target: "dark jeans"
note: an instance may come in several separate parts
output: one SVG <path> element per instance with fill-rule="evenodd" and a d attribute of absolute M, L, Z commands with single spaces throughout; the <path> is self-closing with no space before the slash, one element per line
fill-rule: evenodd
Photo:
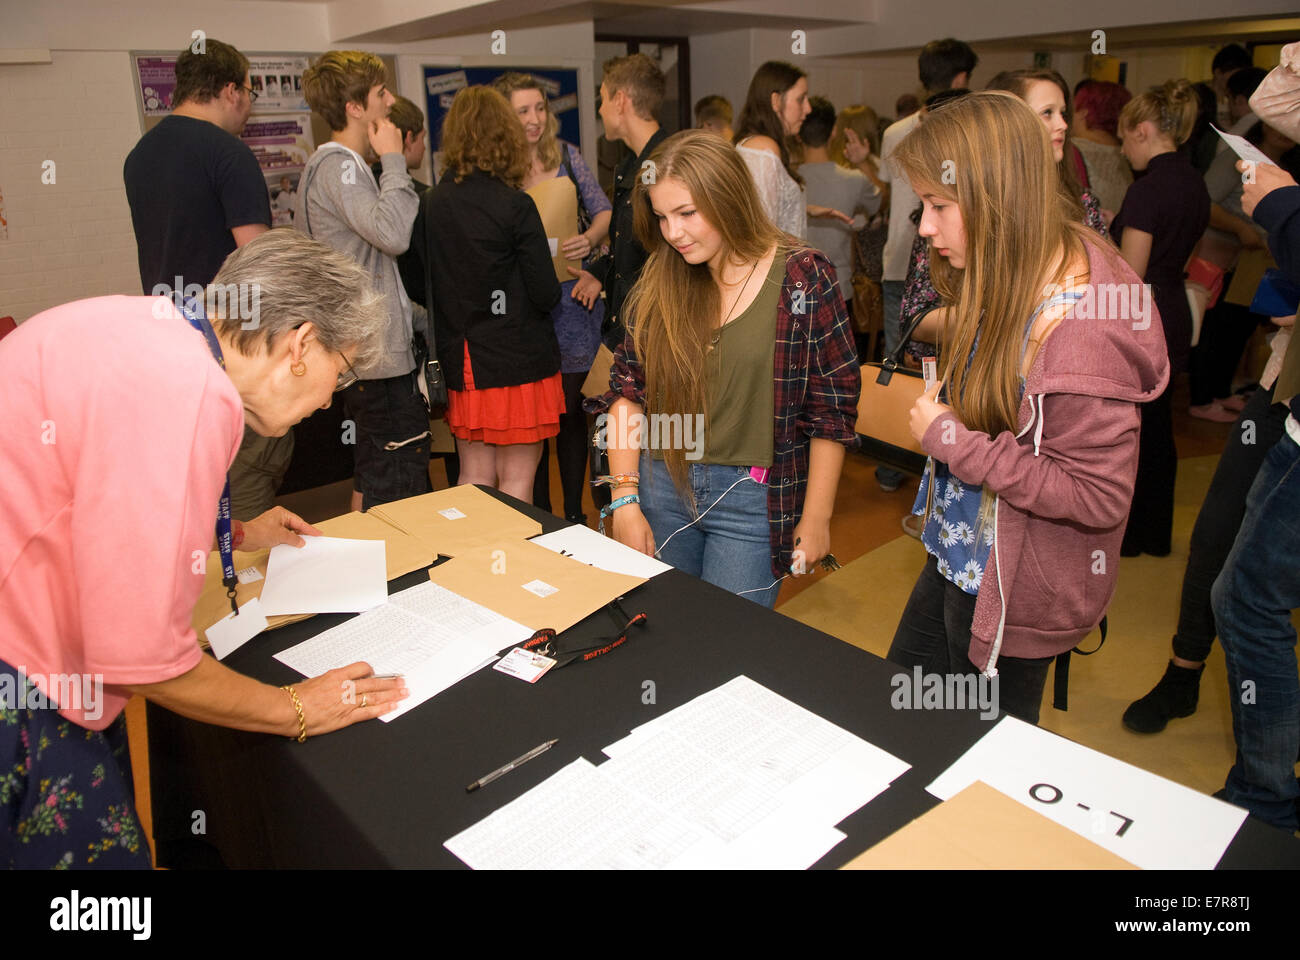
<path fill-rule="evenodd" d="M 938 573 L 936 559 L 930 555 L 911 593 L 887 656 L 889 660 L 910 669 L 919 665 L 924 673 L 978 675 L 980 671 L 969 659 L 968 650 L 977 597 L 966 593 Z M 1054 658 L 1029 659 L 1000 656 L 996 664 L 998 705 L 1001 710 L 1030 723 L 1037 724 L 1048 669 Z"/>
<path fill-rule="evenodd" d="M 1189 661 L 1204 661 L 1210 652 L 1216 632 L 1211 600 L 1211 590 L 1238 533 L 1246 507 L 1246 499 L 1265 456 L 1282 434 L 1288 409 L 1281 404 L 1272 405 L 1272 388 L 1258 390 L 1243 410 L 1226 445 L 1195 523 L 1182 585 L 1179 621 L 1173 643 L 1174 655 Z"/>
<path fill-rule="evenodd" d="M 560 418 L 560 427 L 555 444 L 563 494 L 565 517 L 577 517 L 583 513 L 582 498 L 588 463 L 590 435 L 587 416 L 583 410 L 581 388 L 587 376 L 585 372 L 562 374 L 566 411 Z M 549 441 L 543 441 L 542 453 L 535 478 L 533 497 L 533 505 L 547 511 L 552 511 L 549 480 Z"/>
<path fill-rule="evenodd" d="M 363 494 L 363 510 L 382 504 L 430 492 L 429 467 L 430 452 L 429 415 L 422 397 L 417 391 L 411 374 L 386 379 L 359 381 L 343 392 L 344 411 L 354 427 L 355 471 L 354 487 Z"/>
<path fill-rule="evenodd" d="M 1177 466 L 1177 457 L 1172 426 L 1170 385 L 1159 397 L 1140 405 L 1141 425 L 1138 466 L 1131 509 L 1121 548 L 1122 555 L 1131 556 L 1145 553 L 1155 556 L 1167 556 L 1171 551 L 1174 494 Z"/>
<path fill-rule="evenodd" d="M 1229 693 L 1237 755 L 1225 785 L 1226 798 L 1260 818 L 1292 832 L 1297 826 L 1297 784 L 1295 766 L 1300 747 L 1300 682 L 1297 678 L 1296 637 L 1290 613 L 1300 607 L 1300 446 L 1286 433 L 1267 453 L 1249 493 L 1241 528 L 1211 594 L 1228 672 Z"/>
<path fill-rule="evenodd" d="M 1202 406 L 1218 398 L 1225 398 L 1231 395 L 1233 377 L 1249 339 L 1258 325 L 1267 319 L 1251 312 L 1247 306 L 1229 303 L 1221 299 L 1204 317 L 1199 342 L 1192 350 L 1189 364 L 1191 399 L 1191 406 Z M 1225 291 L 1232 278 L 1230 274 L 1224 281 Z"/>

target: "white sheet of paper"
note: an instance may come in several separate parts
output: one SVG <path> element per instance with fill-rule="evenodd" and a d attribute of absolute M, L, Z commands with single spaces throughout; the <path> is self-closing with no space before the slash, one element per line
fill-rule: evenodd
<path fill-rule="evenodd" d="M 944 801 L 978 779 L 1008 796 L 1140 867 L 1147 869 L 1214 869 L 1244 820 L 1246 811 L 1011 717 L 1005 717 L 926 789 Z"/>
<path fill-rule="evenodd" d="M 387 601 L 386 546 L 383 540 L 365 540 L 307 536 L 303 548 L 283 544 L 273 547 L 269 554 L 265 584 L 261 593 L 262 609 L 267 616 L 313 613 L 337 613 L 362 612 Z"/>
<path fill-rule="evenodd" d="M 1211 124 L 1212 127 L 1225 143 L 1242 159 L 1259 164 L 1276 165 L 1271 159 L 1242 136 L 1228 133 Z"/>
<path fill-rule="evenodd" d="M 223 659 L 259 633 L 267 628 L 268 622 L 259 599 L 255 596 L 240 607 L 238 616 L 232 612 L 204 631 L 205 637 L 218 661 Z"/>
<path fill-rule="evenodd" d="M 672 569 L 670 565 L 632 549 L 583 525 L 573 525 L 557 531 L 532 538 L 532 542 L 558 553 L 570 556 L 579 561 L 606 571 L 649 579 L 667 570 Z"/>
<path fill-rule="evenodd" d="M 398 717 L 497 659 L 497 651 L 524 642 L 533 631 L 429 581 L 395 594 L 387 602 L 276 655 L 277 659 L 308 677 L 358 661 L 366 661 L 376 674 L 403 674 L 410 696 L 395 709 L 379 718 L 387 722 Z"/>
<path fill-rule="evenodd" d="M 474 868 L 543 868 L 804 869 L 816 862 L 845 836 L 832 826 L 884 790 L 909 765 L 746 678 L 738 678 L 651 722 L 611 751 L 612 759 L 597 768 L 580 759 L 446 843 L 447 848 Z"/>
<path fill-rule="evenodd" d="M 718 844 L 694 827 L 670 816 L 609 779 L 585 759 L 579 758 L 524 794 L 445 842 L 444 846 L 473 869 L 674 869 L 690 853 L 689 862 L 708 862 L 708 853 L 697 848 Z"/>

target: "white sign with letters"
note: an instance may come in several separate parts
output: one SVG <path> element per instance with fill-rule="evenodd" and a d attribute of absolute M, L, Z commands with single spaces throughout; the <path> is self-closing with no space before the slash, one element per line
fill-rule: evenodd
<path fill-rule="evenodd" d="M 1144 869 L 1214 869 L 1246 817 L 1246 811 L 1011 717 L 1005 717 L 926 789 L 944 801 L 979 779 L 999 791 Z"/>

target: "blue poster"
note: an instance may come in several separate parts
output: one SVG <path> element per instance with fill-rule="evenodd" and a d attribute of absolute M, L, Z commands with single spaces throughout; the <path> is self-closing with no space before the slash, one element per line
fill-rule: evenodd
<path fill-rule="evenodd" d="M 559 138 L 581 148 L 579 107 L 578 100 L 578 71 L 574 69 L 536 69 L 518 66 L 499 68 L 454 68 L 425 66 L 423 70 L 430 151 L 440 150 L 443 119 L 457 91 L 469 85 L 489 85 L 498 77 L 507 72 L 516 72 L 529 74 L 538 79 L 546 90 L 548 104 L 560 123 Z"/>

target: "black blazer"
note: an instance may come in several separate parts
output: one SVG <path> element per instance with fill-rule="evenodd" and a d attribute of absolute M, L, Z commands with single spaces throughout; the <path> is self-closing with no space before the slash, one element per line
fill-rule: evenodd
<path fill-rule="evenodd" d="M 421 201 L 430 271 L 429 305 L 433 316 L 438 354 L 449 389 L 464 390 L 464 342 L 469 342 L 476 388 L 487 388 L 518 385 L 544 379 L 560 371 L 560 352 L 550 314 L 562 296 L 540 217 L 532 198 L 481 171 L 474 171 L 458 184 L 449 172 Z"/>

